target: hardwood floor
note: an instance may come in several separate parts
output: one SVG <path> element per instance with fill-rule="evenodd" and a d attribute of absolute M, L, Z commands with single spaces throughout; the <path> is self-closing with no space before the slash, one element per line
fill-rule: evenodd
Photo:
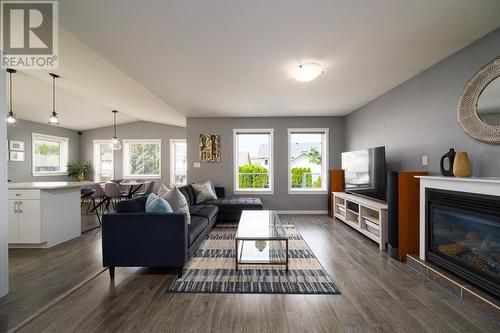
<path fill-rule="evenodd" d="M 10 291 L 8 295 L 0 299 L 0 332 L 6 332 L 58 297 L 97 272 L 102 269 L 101 258 L 101 239 L 100 230 L 97 229 L 84 234 L 80 237 L 50 249 L 9 249 L 9 287 Z"/>
<path fill-rule="evenodd" d="M 406 265 L 387 257 L 386 252 L 380 253 L 376 244 L 343 224 L 324 216 L 281 216 L 283 221 L 295 224 L 314 253 L 340 289 L 342 295 L 269 295 L 247 294 L 166 294 L 165 290 L 174 277 L 173 272 L 166 270 L 118 268 L 115 283 L 110 282 L 107 271 L 50 309 L 21 330 L 22 332 L 128 332 L 158 331 L 179 332 L 285 332 L 496 332 L 500 328 L 448 293 L 416 274 Z"/>

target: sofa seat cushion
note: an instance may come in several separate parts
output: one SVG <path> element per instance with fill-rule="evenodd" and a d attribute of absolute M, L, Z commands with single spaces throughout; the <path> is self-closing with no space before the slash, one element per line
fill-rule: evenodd
<path fill-rule="evenodd" d="M 204 230 L 208 227 L 209 223 L 207 218 L 199 216 L 192 216 L 191 218 L 191 222 L 188 226 L 188 237 L 189 245 L 190 247 L 193 243 Z"/>
<path fill-rule="evenodd" d="M 259 210 L 263 209 L 263 205 L 260 198 L 252 197 L 234 197 L 230 198 L 222 198 L 205 202 L 204 204 L 211 205 L 215 205 L 219 207 L 219 211 L 224 212 L 238 212 L 244 210 Z"/>
<path fill-rule="evenodd" d="M 208 219 L 208 221 L 212 221 L 216 216 L 219 210 L 218 206 L 212 205 L 199 205 L 195 206 L 191 206 L 190 208 L 190 212 L 191 216 L 197 216 L 204 217 Z"/>

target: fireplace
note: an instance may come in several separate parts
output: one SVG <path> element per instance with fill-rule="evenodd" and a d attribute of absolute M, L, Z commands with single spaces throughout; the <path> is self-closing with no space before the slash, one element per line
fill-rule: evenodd
<path fill-rule="evenodd" d="M 433 188 L 425 188 L 426 208 L 426 255 L 427 259 L 492 294 L 496 297 L 500 298 L 500 197 L 473 193 L 451 191 Z"/>

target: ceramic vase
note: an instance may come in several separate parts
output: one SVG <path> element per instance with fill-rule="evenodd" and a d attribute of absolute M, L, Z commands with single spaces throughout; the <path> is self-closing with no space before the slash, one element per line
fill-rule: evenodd
<path fill-rule="evenodd" d="M 440 161 L 440 166 L 441 172 L 443 176 L 453 176 L 453 168 L 454 160 L 456 152 L 453 148 L 450 148 L 449 152 L 442 156 L 442 157 Z M 448 166 L 449 167 L 445 168 L 445 160 L 449 161 L 447 162 Z"/>
<path fill-rule="evenodd" d="M 468 155 L 466 152 L 457 152 L 455 155 L 453 166 L 453 172 L 454 176 L 459 177 L 469 177 L 471 173 L 470 162 Z"/>

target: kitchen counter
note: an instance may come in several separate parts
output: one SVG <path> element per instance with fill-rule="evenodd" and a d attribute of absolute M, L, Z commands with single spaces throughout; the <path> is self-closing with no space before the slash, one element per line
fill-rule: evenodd
<path fill-rule="evenodd" d="M 83 183 L 77 182 L 21 182 L 19 183 L 8 183 L 8 202 L 9 246 L 21 248 L 49 248 L 80 236 L 81 232 L 80 191 Z"/>
<path fill-rule="evenodd" d="M 46 190 L 55 189 L 72 188 L 77 187 L 82 188 L 82 182 L 20 182 L 18 183 L 8 183 L 8 189 L 41 189 Z"/>

